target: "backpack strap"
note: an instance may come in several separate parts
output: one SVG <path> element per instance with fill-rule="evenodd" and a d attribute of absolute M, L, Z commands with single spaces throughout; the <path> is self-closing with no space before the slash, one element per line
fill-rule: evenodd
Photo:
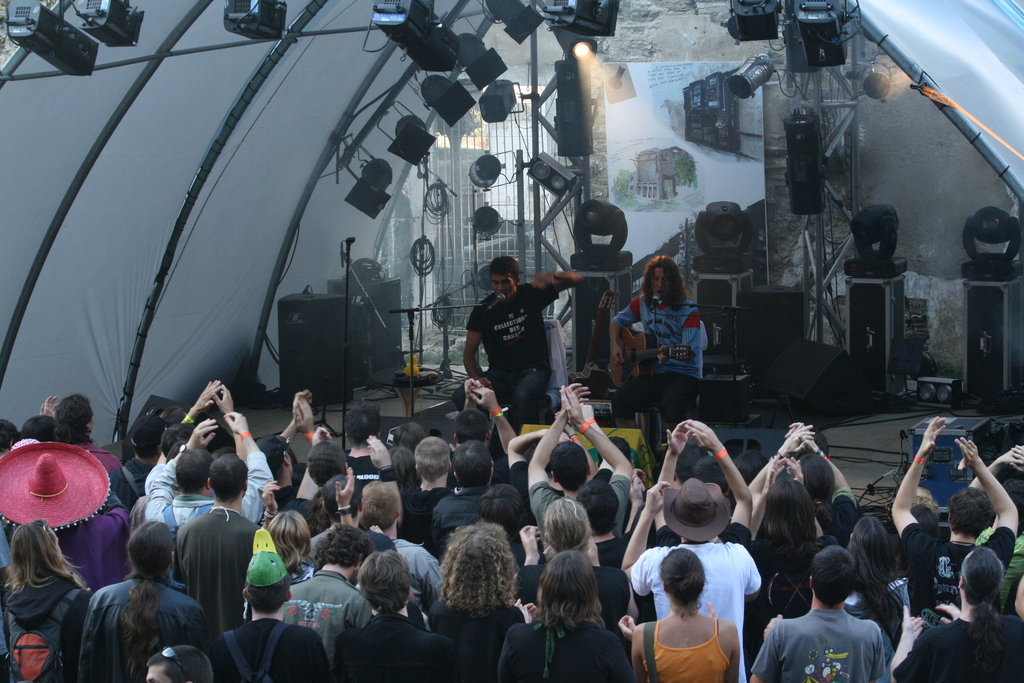
<path fill-rule="evenodd" d="M 233 630 L 224 632 L 225 643 L 237 669 L 242 679 L 251 674 L 252 670 L 241 650 L 239 646 Z"/>
<path fill-rule="evenodd" d="M 140 491 L 139 485 L 135 478 L 134 474 L 126 465 L 119 469 L 128 484 L 139 498 L 144 495 L 144 491 Z"/>
<path fill-rule="evenodd" d="M 264 681 L 270 681 L 269 672 L 277 644 L 284 631 L 288 628 L 288 624 L 278 621 L 275 625 L 270 634 L 264 652 L 264 656 L 261 665 L 261 670 L 264 676 Z"/>
<path fill-rule="evenodd" d="M 647 667 L 648 679 L 649 683 L 658 683 L 658 679 L 655 658 L 655 652 L 654 648 L 657 622 L 648 622 L 643 624 L 643 637 L 645 660 Z"/>
<path fill-rule="evenodd" d="M 269 669 L 279 640 L 284 631 L 288 629 L 288 624 L 279 621 L 275 625 L 269 635 L 265 648 L 260 670 L 263 676 L 263 681 L 269 681 Z M 246 676 L 251 676 L 253 671 L 240 648 L 233 630 L 224 633 L 225 643 L 242 679 L 247 680 Z"/>
<path fill-rule="evenodd" d="M 168 527 L 169 527 L 172 534 L 172 538 L 176 538 L 177 533 L 179 526 L 180 526 L 175 517 L 173 511 L 173 505 L 169 505 L 163 509 L 163 520 Z"/>

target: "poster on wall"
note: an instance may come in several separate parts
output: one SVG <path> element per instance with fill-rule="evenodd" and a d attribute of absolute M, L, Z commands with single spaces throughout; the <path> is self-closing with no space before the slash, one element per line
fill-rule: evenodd
<path fill-rule="evenodd" d="M 704 63 L 605 63 L 604 74 L 606 103 L 609 199 L 626 213 L 629 231 L 625 249 L 633 254 L 635 281 L 642 272 L 643 265 L 654 254 L 668 254 L 676 258 L 691 280 L 753 271 L 742 285 L 767 284 L 763 115 L 761 91 L 746 100 L 735 97 L 728 88 L 727 79 L 741 63 L 710 62 Z"/>

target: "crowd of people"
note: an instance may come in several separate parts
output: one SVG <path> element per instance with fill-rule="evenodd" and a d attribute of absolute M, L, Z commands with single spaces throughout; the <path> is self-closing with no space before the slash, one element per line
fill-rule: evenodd
<path fill-rule="evenodd" d="M 190 409 L 172 408 L 140 418 L 129 432 L 125 464 L 91 442 L 91 409 L 85 396 L 50 397 L 22 429 L 0 421 L 0 565 L 4 565 L 5 669 L 0 680 L 116 683 L 305 682 L 717 681 L 816 682 L 1019 680 L 1024 666 L 1024 587 L 1024 536 L 1020 527 L 1024 485 L 1003 475 L 1024 468 L 1024 449 L 1016 447 L 986 467 L 971 441 L 956 442 L 974 481 L 949 499 L 949 541 L 939 540 L 934 512 L 917 484 L 945 420 L 933 419 L 892 503 L 893 535 L 876 518 L 862 515 L 849 484 L 829 456 L 826 438 L 809 425 L 793 424 L 779 453 L 729 453 L 709 426 L 686 419 L 666 434 L 667 450 L 656 474 L 634 468 L 629 445 L 597 428 L 582 385 L 564 386 L 552 425 L 516 434 L 490 386 L 470 377 L 451 444 L 411 422 L 393 430 L 390 450 L 381 439 L 379 410 L 371 403 L 356 404 L 346 416 L 347 449 L 314 424 L 309 392 L 294 396 L 291 422 L 283 432 L 255 439 L 224 384 L 212 381 Z"/>

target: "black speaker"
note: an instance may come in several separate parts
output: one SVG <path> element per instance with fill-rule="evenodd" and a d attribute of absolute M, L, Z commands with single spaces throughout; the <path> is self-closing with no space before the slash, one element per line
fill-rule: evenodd
<path fill-rule="evenodd" d="M 800 339 L 790 344 L 769 368 L 762 379 L 761 387 L 771 392 L 786 395 L 798 400 L 807 408 L 818 414 L 831 416 L 870 414 L 872 408 L 871 389 L 863 375 L 845 350 L 808 340 Z"/>
<path fill-rule="evenodd" d="M 1008 282 L 965 282 L 965 326 L 964 387 L 966 392 L 982 399 L 988 398 L 1005 389 L 1017 388 L 1021 381 L 1021 340 L 1022 330 L 1021 307 L 1021 277 Z"/>
<path fill-rule="evenodd" d="M 901 344 L 904 337 L 905 313 L 904 279 L 902 275 L 896 278 L 883 280 L 847 278 L 847 324 L 846 345 L 853 360 L 863 373 L 873 391 L 898 394 L 905 388 L 904 375 L 895 371 L 890 371 L 889 362 L 894 346 Z"/>
<path fill-rule="evenodd" d="M 750 416 L 750 399 L 751 379 L 749 375 L 706 375 L 700 379 L 699 419 L 707 423 L 744 423 Z"/>
<path fill-rule="evenodd" d="M 757 450 L 769 457 L 774 456 L 785 442 L 787 430 L 783 429 L 739 428 L 721 428 L 714 431 L 733 459 L 746 450 Z"/>
<path fill-rule="evenodd" d="M 350 316 L 351 329 L 349 341 L 350 357 L 350 368 L 356 367 L 355 358 L 361 362 L 353 379 L 358 387 L 364 384 L 373 373 L 383 368 L 404 366 L 402 326 L 406 319 L 400 314 L 391 314 L 387 311 L 401 308 L 401 280 L 397 278 L 380 281 L 362 280 L 362 287 L 353 279 L 349 286 L 352 297 Z M 328 281 L 328 294 L 344 295 L 345 279 L 333 279 Z"/>
<path fill-rule="evenodd" d="M 818 117 L 811 114 L 802 114 L 785 118 L 784 125 L 787 142 L 787 182 L 790 194 L 791 212 L 796 215 L 818 215 L 823 211 L 822 192 L 823 191 Z"/>
<path fill-rule="evenodd" d="M 753 309 L 749 311 L 740 311 L 737 317 L 738 355 L 749 360 L 749 369 L 756 384 L 767 369 L 790 343 L 804 337 L 804 294 L 800 289 L 771 285 L 763 285 L 737 293 L 737 305 Z"/>
<path fill-rule="evenodd" d="M 454 443 L 455 425 L 453 420 L 442 418 L 425 418 L 419 417 L 413 418 L 394 416 L 381 416 L 380 421 L 381 428 L 380 437 L 386 444 L 390 446 L 388 435 L 394 428 L 409 422 L 416 422 L 426 431 L 428 436 L 435 436 L 442 439 L 450 444 Z M 495 433 L 493 439 L 498 439 Z"/>
<path fill-rule="evenodd" d="M 627 268 L 613 273 L 607 277 L 573 267 L 577 273 L 583 277 L 583 281 L 574 289 L 573 326 L 574 331 L 573 340 L 574 358 L 572 370 L 582 371 L 594 333 L 594 327 L 601 299 L 604 293 L 610 290 L 615 292 L 615 301 L 602 328 L 597 331 L 599 340 L 594 361 L 599 368 L 607 368 L 610 358 L 607 322 L 631 301 L 632 281 L 631 269 Z"/>
<path fill-rule="evenodd" d="M 278 300 L 280 367 L 280 394 L 289 397 L 307 388 L 312 391 L 317 404 L 324 400 L 330 404 L 351 400 L 356 372 L 351 372 L 362 360 L 355 354 L 350 354 L 350 379 L 346 396 L 344 392 L 343 358 L 344 322 L 344 297 L 330 294 L 292 294 Z M 350 311 L 350 324 L 357 328 Z M 362 373 L 365 382 L 365 362 Z"/>
<path fill-rule="evenodd" d="M 712 275 L 704 273 L 700 274 L 694 286 L 694 301 L 699 305 L 736 306 L 738 293 L 742 290 L 751 288 L 752 275 L 748 270 L 746 273 L 729 275 Z M 708 336 L 708 345 L 704 355 L 706 364 L 709 356 L 720 355 L 727 356 L 731 363 L 731 356 L 733 349 L 733 338 L 732 315 L 727 311 L 711 309 L 700 309 L 700 315 Z"/>
<path fill-rule="evenodd" d="M 576 59 L 560 60 L 555 62 L 556 80 L 556 102 L 555 125 L 557 152 L 559 156 L 570 157 L 589 156 L 593 150 L 592 134 L 589 113 L 590 91 L 589 82 L 579 68 Z"/>

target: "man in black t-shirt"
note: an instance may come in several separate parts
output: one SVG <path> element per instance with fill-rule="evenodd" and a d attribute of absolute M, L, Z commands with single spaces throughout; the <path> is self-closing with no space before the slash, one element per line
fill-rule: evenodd
<path fill-rule="evenodd" d="M 538 273 L 529 284 L 519 286 L 519 265 L 513 257 L 501 256 L 492 260 L 489 269 L 494 292 L 473 309 L 467 325 L 467 336 L 463 359 L 468 375 L 494 390 L 501 402 L 511 402 L 513 413 L 510 421 L 516 431 L 523 423 L 537 423 L 539 402 L 546 390 L 551 372 L 543 320 L 543 310 L 558 298 L 558 293 L 579 284 L 583 278 L 572 272 Z M 478 363 L 477 354 L 482 341 L 490 366 L 483 372 Z M 465 401 L 465 392 L 461 387 L 452 396 L 456 405 L 461 411 Z"/>

